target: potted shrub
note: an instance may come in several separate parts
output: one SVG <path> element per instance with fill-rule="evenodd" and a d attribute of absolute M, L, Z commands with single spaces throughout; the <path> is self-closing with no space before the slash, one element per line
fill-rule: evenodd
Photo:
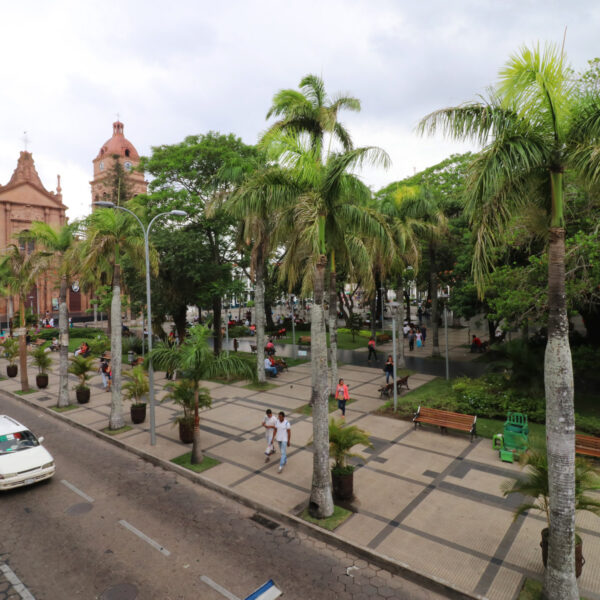
<path fill-rule="evenodd" d="M 550 519 L 548 472 L 547 452 L 537 450 L 521 455 L 520 463 L 526 467 L 526 475 L 521 479 L 507 481 L 501 486 L 504 496 L 514 493 L 519 493 L 530 499 L 515 509 L 514 519 L 531 509 L 542 511 L 546 516 L 548 526 L 542 530 L 541 535 L 542 560 L 545 568 L 547 563 Z M 600 501 L 585 495 L 585 492 L 600 489 L 600 478 L 590 463 L 582 457 L 576 457 L 575 466 L 575 510 L 588 510 L 600 516 Z M 583 565 L 585 561 L 582 552 L 582 538 L 576 534 L 575 554 L 576 566 L 576 578 L 581 575 Z"/>
<path fill-rule="evenodd" d="M 11 338 L 6 339 L 3 345 L 5 357 L 8 361 L 7 370 L 7 376 L 12 378 L 17 376 L 18 372 L 18 367 L 16 361 L 19 355 L 19 343 L 17 338 Z"/>
<path fill-rule="evenodd" d="M 188 379 L 183 379 L 168 384 L 164 387 L 168 392 L 165 396 L 162 401 L 171 401 L 175 404 L 183 409 L 183 414 L 179 415 L 174 418 L 174 424 L 179 425 L 179 433 L 180 441 L 184 443 L 193 443 L 195 401 L 194 390 L 194 383 Z M 199 388 L 199 393 L 198 398 L 199 404 L 199 408 L 211 406 L 211 398 L 209 392 L 206 388 Z"/>
<path fill-rule="evenodd" d="M 360 455 L 350 452 L 356 444 L 372 447 L 368 433 L 354 425 L 350 426 L 346 425 L 343 419 L 336 420 L 331 418 L 329 426 L 330 456 L 335 460 L 332 469 L 332 485 L 334 498 L 340 500 L 350 500 L 353 496 L 353 473 L 356 466 L 347 464 L 347 459 L 351 457 L 360 457 Z"/>
<path fill-rule="evenodd" d="M 123 375 L 127 381 L 123 384 L 122 388 L 125 399 L 131 401 L 131 406 L 130 411 L 131 419 L 134 424 L 139 424 L 144 422 L 146 417 L 146 403 L 143 399 L 145 395 L 149 393 L 149 381 L 148 376 L 142 365 L 137 365 L 128 372 L 124 372 Z"/>
<path fill-rule="evenodd" d="M 39 389 L 45 389 L 48 385 L 48 375 L 47 371 L 52 364 L 52 360 L 48 352 L 43 347 L 39 346 L 30 352 L 32 359 L 33 365 L 38 368 L 38 373 L 36 376 L 36 384 Z"/>
<path fill-rule="evenodd" d="M 79 378 L 79 382 L 75 387 L 77 400 L 79 404 L 88 403 L 90 398 L 90 388 L 86 384 L 92 377 L 91 373 L 95 370 L 92 364 L 93 358 L 91 357 L 84 357 L 80 355 L 70 358 L 71 365 L 69 367 L 68 372 Z"/>

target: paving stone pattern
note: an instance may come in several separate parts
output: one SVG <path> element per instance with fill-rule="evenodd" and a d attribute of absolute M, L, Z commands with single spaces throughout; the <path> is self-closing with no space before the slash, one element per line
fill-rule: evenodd
<path fill-rule="evenodd" d="M 457 433 L 442 436 L 437 429 L 425 427 L 414 430 L 412 424 L 372 414 L 382 403 L 376 390 L 384 383 L 384 373 L 365 366 L 345 365 L 339 369 L 355 402 L 347 406 L 346 421 L 370 432 L 375 448 L 358 448 L 364 459 L 355 473 L 354 515 L 335 531 L 343 538 L 373 550 L 426 575 L 442 579 L 463 590 L 495 600 L 514 600 L 526 576 L 541 579 L 543 571 L 539 541 L 544 519 L 533 513 L 513 523 L 512 512 L 519 499 L 502 497 L 499 484 L 520 472 L 519 466 L 501 463 L 489 440 L 478 439 L 471 443 L 468 436 Z M 263 393 L 245 389 L 242 383 L 233 385 L 205 382 L 213 398 L 212 407 L 201 412 L 201 434 L 203 451 L 221 462 L 202 476 L 285 513 L 295 513 L 309 499 L 312 471 L 312 419 L 295 411 L 309 400 L 311 379 L 308 363 L 292 368 L 273 381 L 278 387 Z M 189 450 L 178 441 L 176 428 L 170 423 L 179 410 L 169 402 L 156 406 L 157 446 L 149 446 L 148 422 L 118 436 L 119 440 L 167 460 Z M 600 600 L 600 522 L 597 517 L 584 513 L 577 515 L 577 523 L 584 540 L 585 569 L 579 582 L 582 595 L 591 600 Z M 264 431 L 260 425 L 266 408 L 286 411 L 292 426 L 292 442 L 288 454 L 288 466 L 278 475 L 278 453 L 264 463 Z M 107 426 L 110 409 L 110 394 L 93 391 L 91 403 L 63 415 L 97 430 Z M 361 589 L 362 598 L 388 593 L 377 572 L 370 577 L 362 573 L 351 580 L 342 567 L 332 574 L 331 590 Z M 409 378 L 411 390 L 431 380 L 432 375 L 416 374 Z M 157 399 L 163 398 L 164 374 L 156 375 Z M 51 374 L 50 390 L 57 389 L 57 374 Z M 17 389 L 18 382 L 5 382 Z"/>

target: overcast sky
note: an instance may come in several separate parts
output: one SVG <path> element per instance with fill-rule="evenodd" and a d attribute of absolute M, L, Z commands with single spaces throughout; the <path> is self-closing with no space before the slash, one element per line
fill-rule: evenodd
<path fill-rule="evenodd" d="M 89 213 L 93 158 L 110 135 L 117 112 L 125 125 L 125 134 L 141 154 L 149 155 L 152 146 L 180 142 L 185 136 L 213 130 L 239 135 L 246 143 L 255 143 L 267 124 L 264 118 L 274 93 L 281 88 L 295 88 L 305 73 L 322 75 L 329 93 L 347 92 L 362 100 L 362 112 L 342 116 L 357 145 L 379 145 L 392 156 L 390 170 L 371 169 L 363 173 L 364 181 L 375 190 L 467 148 L 437 139 L 419 139 L 413 132 L 418 119 L 432 110 L 472 99 L 493 82 L 508 56 L 524 44 L 549 41 L 560 43 L 567 26 L 566 52 L 575 70 L 585 69 L 588 59 L 599 56 L 600 4 L 597 0 L 463 0 L 365 1 L 262 0 L 194 1 L 32 0 L 2 3 L 0 126 L 0 184 L 6 184 L 24 147 L 23 132 L 28 131 L 29 147 L 45 187 L 54 190 L 57 172 L 61 174 L 64 199 L 70 219 Z"/>

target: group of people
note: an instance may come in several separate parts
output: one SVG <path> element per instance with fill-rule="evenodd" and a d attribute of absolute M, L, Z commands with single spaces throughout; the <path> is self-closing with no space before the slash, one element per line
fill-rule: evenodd
<path fill-rule="evenodd" d="M 264 349 L 265 353 L 264 365 L 265 371 L 268 376 L 275 377 L 287 367 L 287 366 L 284 360 L 275 358 L 275 345 L 270 337 Z"/>
<path fill-rule="evenodd" d="M 276 452 L 274 441 L 277 442 L 280 452 L 280 459 L 278 471 L 280 474 L 287 462 L 287 449 L 289 448 L 291 439 L 291 427 L 289 421 L 286 419 L 284 411 L 280 411 L 276 419 L 271 410 L 267 409 L 261 425 L 266 429 L 266 438 L 267 446 L 265 452 L 266 457 L 265 462 L 269 462 L 270 456 Z"/>
<path fill-rule="evenodd" d="M 419 348 L 425 345 L 426 337 L 427 333 L 427 329 L 425 325 L 417 326 L 412 323 L 405 321 L 403 327 L 403 334 L 405 338 L 407 338 L 409 345 L 409 350 L 413 352 L 415 345 Z"/>

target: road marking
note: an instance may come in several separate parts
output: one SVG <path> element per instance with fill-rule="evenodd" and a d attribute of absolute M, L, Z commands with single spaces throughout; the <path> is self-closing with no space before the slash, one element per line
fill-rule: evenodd
<path fill-rule="evenodd" d="M 156 549 L 164 555 L 166 556 L 170 556 L 170 551 L 169 551 L 154 540 L 146 535 L 142 532 L 124 520 L 120 520 L 119 523 L 126 528 Z"/>
<path fill-rule="evenodd" d="M 17 593 L 18 593 L 22 600 L 35 600 L 34 596 L 30 593 L 12 570 L 5 564 L 0 564 L 0 571 L 1 571 Z"/>
<path fill-rule="evenodd" d="M 206 576 L 202 575 L 200 578 L 201 580 L 229 600 L 241 600 L 239 598 Z"/>
<path fill-rule="evenodd" d="M 65 480 L 61 480 L 61 483 L 71 490 L 72 491 L 80 496 L 90 503 L 94 503 L 94 499 L 89 496 L 72 484 Z"/>

